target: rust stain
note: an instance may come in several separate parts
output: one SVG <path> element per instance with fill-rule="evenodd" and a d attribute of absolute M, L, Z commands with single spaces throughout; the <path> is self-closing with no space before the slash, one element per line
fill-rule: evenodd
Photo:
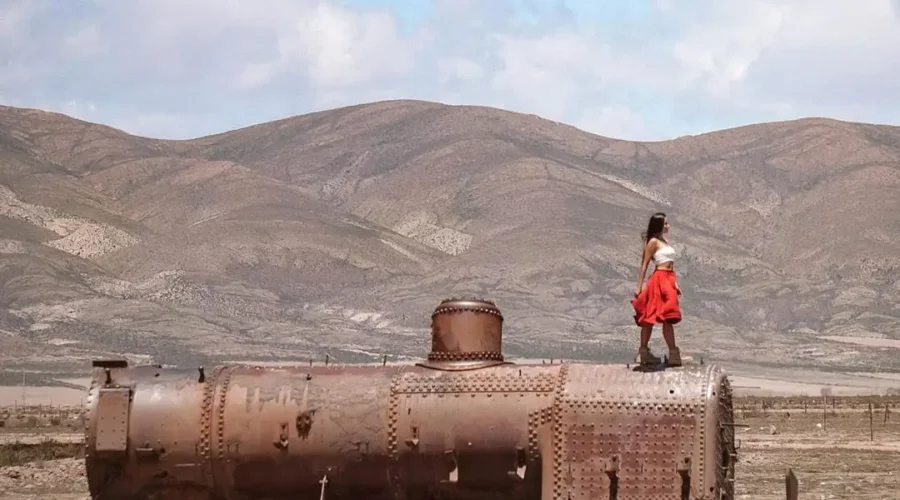
<path fill-rule="evenodd" d="M 314 408 L 310 410 L 303 411 L 296 417 L 296 427 L 299 438 L 307 439 L 311 430 L 314 416 L 316 411 Z"/>

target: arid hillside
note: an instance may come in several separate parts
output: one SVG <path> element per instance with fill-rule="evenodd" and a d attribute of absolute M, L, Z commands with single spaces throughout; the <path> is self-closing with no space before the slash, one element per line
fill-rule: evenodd
<path fill-rule="evenodd" d="M 648 216 L 658 209 L 670 214 L 686 317 L 678 331 L 687 353 L 726 364 L 800 365 L 863 370 L 900 365 L 888 340 L 900 340 L 900 259 L 894 242 L 900 223 L 900 128 L 813 119 L 756 125 L 658 143 L 634 143 L 601 137 L 537 117 L 486 108 L 413 101 L 387 101 L 304 115 L 190 141 L 159 141 L 43 111 L 0 107 L 0 364 L 12 369 L 42 366 L 64 371 L 83 368 L 89 357 L 112 354 L 169 364 L 233 360 L 332 358 L 342 361 L 367 361 L 389 356 L 420 356 L 428 349 L 429 312 L 443 296 L 478 295 L 494 298 L 505 313 L 506 348 L 510 355 L 623 361 L 633 355 L 636 333 L 628 301 L 636 281 L 641 232 Z"/>

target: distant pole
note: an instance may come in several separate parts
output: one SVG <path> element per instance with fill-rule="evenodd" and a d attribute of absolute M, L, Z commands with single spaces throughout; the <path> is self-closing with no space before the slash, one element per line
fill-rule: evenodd
<path fill-rule="evenodd" d="M 870 433 L 870 441 L 874 441 L 873 424 L 873 413 L 874 415 L 873 406 L 871 402 L 870 402 L 868 406 L 869 413 Z"/>
<path fill-rule="evenodd" d="M 827 429 L 827 396 L 823 396 L 823 430 Z"/>

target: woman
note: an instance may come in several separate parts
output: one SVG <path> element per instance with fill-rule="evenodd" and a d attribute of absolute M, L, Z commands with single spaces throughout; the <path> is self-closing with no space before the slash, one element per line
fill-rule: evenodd
<path fill-rule="evenodd" d="M 642 235 L 644 246 L 638 282 L 632 302 L 635 313 L 635 321 L 641 328 L 640 345 L 636 362 L 643 364 L 658 364 L 661 360 L 650 353 L 648 345 L 654 324 L 662 324 L 663 337 L 669 349 L 668 366 L 681 366 L 680 351 L 674 340 L 674 325 L 680 322 L 682 318 L 679 302 L 680 290 L 674 270 L 675 249 L 668 242 L 669 224 L 665 213 L 659 212 L 650 217 L 646 233 Z M 642 285 L 651 258 L 656 266 L 645 287 Z"/>

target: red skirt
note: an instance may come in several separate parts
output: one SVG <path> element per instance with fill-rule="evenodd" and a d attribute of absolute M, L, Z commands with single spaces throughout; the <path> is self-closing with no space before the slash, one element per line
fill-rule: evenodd
<path fill-rule="evenodd" d="M 678 324 L 682 318 L 676 284 L 676 275 L 673 269 L 655 269 L 640 294 L 635 298 L 631 302 L 635 312 L 634 318 L 637 326 L 649 326 L 663 323 Z"/>

